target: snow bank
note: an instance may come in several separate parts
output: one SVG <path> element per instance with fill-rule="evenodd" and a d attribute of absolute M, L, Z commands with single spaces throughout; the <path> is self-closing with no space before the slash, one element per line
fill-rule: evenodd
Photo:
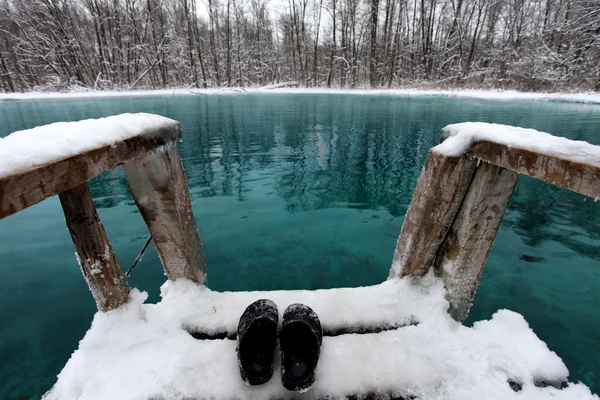
<path fill-rule="evenodd" d="M 392 89 L 384 90 L 360 89 L 351 90 L 345 89 L 310 88 L 281 88 L 275 85 L 259 88 L 233 88 L 211 89 L 173 89 L 126 91 L 81 91 L 66 93 L 31 92 L 25 93 L 0 93 L 0 101 L 29 100 L 62 100 L 88 98 L 104 98 L 127 97 L 189 95 L 270 93 L 315 94 L 319 93 L 328 94 L 386 95 L 407 96 L 442 96 L 472 98 L 491 100 L 548 100 L 600 104 L 600 95 L 596 93 L 532 93 L 513 91 L 457 90 Z"/>
<path fill-rule="evenodd" d="M 576 161 L 594 166 L 600 167 L 600 146 L 596 146 L 584 141 L 577 141 L 551 135 L 551 134 L 534 130 L 504 125 L 479 122 L 468 122 L 449 125 L 442 129 L 442 137 L 446 138 L 443 143 L 435 146 L 432 150 L 449 157 L 461 156 L 467 152 L 474 143 L 481 141 L 489 141 L 517 148 L 530 150 L 538 153 Z"/>
<path fill-rule="evenodd" d="M 338 398 L 349 395 L 372 394 L 414 396 L 419 399 L 599 399 L 582 383 L 571 384 L 563 390 L 536 387 L 533 382 L 546 381 L 558 382 L 566 380 L 568 372 L 562 361 L 539 340 L 519 314 L 504 310 L 497 312 L 491 320 L 478 322 L 470 329 L 456 322 L 448 315 L 442 282 L 431 274 L 418 281 L 407 278 L 392 280 L 370 287 L 331 290 L 217 293 L 185 280 L 167 281 L 161 289 L 162 301 L 157 304 L 144 304 L 147 295 L 134 289 L 129 304 L 108 313 L 97 313 L 90 329 L 60 374 L 54 388 L 44 396 L 44 400 L 99 399 L 297 399 Z M 184 328 L 212 333 L 225 331 L 234 332 L 239 318 L 246 306 L 258 298 L 270 298 L 276 302 L 281 314 L 287 305 L 296 302 L 306 303 L 318 313 L 325 331 L 360 323 L 375 326 L 412 322 L 419 324 L 373 334 L 349 334 L 324 338 L 315 384 L 307 393 L 301 395 L 283 390 L 278 367 L 271 381 L 261 386 L 247 387 L 240 378 L 235 351 L 236 340 L 195 340 Z M 523 389 L 516 393 L 509 387 L 508 380 L 521 384 Z"/>
<path fill-rule="evenodd" d="M 144 135 L 155 138 L 167 139 L 162 135 L 172 135 L 174 125 L 179 123 L 169 118 L 151 114 L 139 113 L 137 114 L 124 114 L 98 119 L 91 119 L 74 122 L 59 122 L 13 133 L 6 137 L 0 139 L 0 178 L 23 170 L 50 163 L 84 152 L 111 145 L 120 141 L 137 136 Z"/>

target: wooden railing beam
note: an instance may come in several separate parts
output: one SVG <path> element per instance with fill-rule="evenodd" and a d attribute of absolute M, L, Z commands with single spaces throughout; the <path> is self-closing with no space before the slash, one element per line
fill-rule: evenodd
<path fill-rule="evenodd" d="M 536 178 L 554 185 L 563 188 L 594 198 L 600 198 L 600 169 L 599 165 L 593 165 L 557 156 L 540 153 L 530 150 L 487 141 L 483 141 L 474 144 L 468 152 L 467 156 L 481 160 L 518 173 Z"/>
<path fill-rule="evenodd" d="M 0 219 L 8 216 L 50 197 L 65 191 L 85 182 L 103 172 L 111 170 L 120 165 L 142 157 L 168 141 L 172 141 L 179 137 L 179 123 L 173 122 L 172 126 L 158 130 L 150 130 L 141 135 L 132 137 L 113 144 L 97 148 L 69 156 L 63 159 L 15 173 L 7 176 L 0 176 Z"/>

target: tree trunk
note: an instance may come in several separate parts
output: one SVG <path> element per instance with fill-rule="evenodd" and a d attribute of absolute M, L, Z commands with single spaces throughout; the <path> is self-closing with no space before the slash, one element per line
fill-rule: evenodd
<path fill-rule="evenodd" d="M 369 69 L 369 83 L 371 88 L 374 88 L 376 79 L 375 77 L 377 44 L 377 32 L 378 16 L 379 0 L 371 0 L 371 23 L 370 46 Z"/>

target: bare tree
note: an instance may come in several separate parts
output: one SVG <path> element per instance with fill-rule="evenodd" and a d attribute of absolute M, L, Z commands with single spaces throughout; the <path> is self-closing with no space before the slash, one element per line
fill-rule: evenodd
<path fill-rule="evenodd" d="M 333 87 L 424 85 L 445 86 L 487 86 L 525 90 L 582 89 L 600 90 L 600 1 L 592 0 L 288 0 L 284 3 L 270 3 L 266 0 L 207 0 L 207 14 L 200 10 L 198 0 L 0 0 L 0 90 L 6 92 L 36 90 L 68 90 L 80 85 L 91 89 L 232 86 L 264 85 L 281 81 L 298 81 L 305 85 Z"/>

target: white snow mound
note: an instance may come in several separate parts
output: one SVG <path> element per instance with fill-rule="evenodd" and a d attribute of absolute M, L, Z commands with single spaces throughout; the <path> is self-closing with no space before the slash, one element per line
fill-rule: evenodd
<path fill-rule="evenodd" d="M 336 399 L 350 395 L 413 396 L 417 399 L 598 399 L 583 383 L 571 384 L 560 390 L 553 387 L 535 387 L 534 382 L 565 382 L 569 372 L 561 359 L 536 336 L 521 315 L 501 309 L 488 321 L 482 321 L 469 328 L 452 320 L 446 311 L 448 307 L 442 282 L 430 274 L 422 279 L 407 278 L 390 280 L 377 286 L 310 291 L 238 292 L 215 292 L 186 280 L 168 281 L 161 288 L 162 301 L 157 304 L 144 304 L 147 295 L 134 289 L 128 304 L 114 311 L 96 314 L 91 327 L 60 374 L 54 388 L 44 396 L 44 400 L 99 399 Z M 240 378 L 235 350 L 236 340 L 196 340 L 184 329 L 208 333 L 235 332 L 237 323 L 246 306 L 260 298 L 271 298 L 278 306 L 281 315 L 288 305 L 296 302 L 305 303 L 317 312 L 326 332 L 353 325 L 381 326 L 413 324 L 392 330 L 368 334 L 347 334 L 325 337 L 315 383 L 306 394 L 287 392 L 281 385 L 278 365 L 271 380 L 262 386 L 247 386 Z M 523 385 L 517 393 L 509 387 L 509 380 Z"/>

